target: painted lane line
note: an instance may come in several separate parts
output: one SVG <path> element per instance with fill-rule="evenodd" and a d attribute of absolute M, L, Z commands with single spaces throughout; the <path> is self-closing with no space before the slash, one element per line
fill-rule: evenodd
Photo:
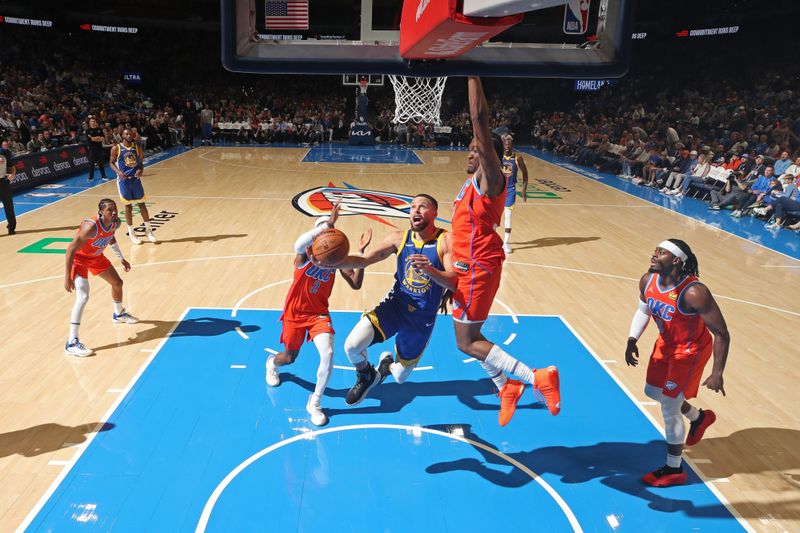
<path fill-rule="evenodd" d="M 510 307 L 500 300 L 496 298 L 495 299 L 494 301 L 506 309 L 511 317 L 514 324 L 518 324 L 519 323 L 516 315 Z"/>
<path fill-rule="evenodd" d="M 463 360 L 462 362 L 465 363 L 472 363 L 477 361 L 477 359 L 470 357 L 468 358 Z"/>
<path fill-rule="evenodd" d="M 124 394 L 120 394 L 94 427 L 94 431 L 90 432 L 80 447 L 31 510 L 16 530 L 19 533 L 24 533 L 39 512 L 71 470 L 105 424 L 120 405 L 127 394 L 139 380 L 142 375 L 188 313 L 191 308 L 187 307 L 156 347 L 155 352 L 145 361 L 132 378 L 124 390 Z"/>
<path fill-rule="evenodd" d="M 606 519 L 611 527 L 613 529 L 617 529 L 620 525 L 619 521 L 616 516 L 612 514 L 607 516 Z"/>
<path fill-rule="evenodd" d="M 249 336 L 248 336 L 243 332 L 239 326 L 236 326 L 234 329 L 243 339 L 248 340 L 249 340 Z"/>
<path fill-rule="evenodd" d="M 708 480 L 710 481 L 708 482 L 715 483 L 730 483 L 730 479 L 728 478 L 712 478 Z"/>
<path fill-rule="evenodd" d="M 658 405 L 658 403 L 653 401 L 642 401 L 637 403 L 641 404 L 639 405 L 646 406 L 653 406 Z"/>
<path fill-rule="evenodd" d="M 145 348 L 141 349 L 140 348 L 140 352 L 150 352 L 150 353 L 154 352 L 154 349 L 143 349 Z"/>
<path fill-rule="evenodd" d="M 639 409 L 642 414 L 649 420 L 655 429 L 665 438 L 664 428 L 656 422 L 655 418 L 647 411 L 637 399 L 625 385 L 606 365 L 602 364 L 601 360 L 591 347 L 562 315 L 560 318 L 563 324 L 572 332 L 575 337 L 606 372 L 617 385 Z M 755 531 L 750 525 L 720 491 L 702 473 L 698 468 L 694 467 L 693 461 L 689 457 L 684 457 L 684 461 L 697 473 L 701 480 L 726 508 L 739 523 L 746 532 L 755 533 Z"/>
<path fill-rule="evenodd" d="M 354 367 L 338 365 L 333 365 L 333 368 L 336 369 L 350 371 L 355 371 L 356 369 Z"/>
<path fill-rule="evenodd" d="M 276 354 L 280 353 L 274 350 L 269 348 L 266 348 L 263 350 L 273 355 L 278 355 Z"/>
<path fill-rule="evenodd" d="M 711 464 L 712 460 L 711 459 L 703 458 L 692 458 L 692 462 L 696 464 Z"/>
<path fill-rule="evenodd" d="M 65 466 L 69 465 L 70 461 L 66 460 L 51 460 L 46 463 L 50 466 Z"/>
<path fill-rule="evenodd" d="M 483 443 L 469 439 L 465 437 L 424 427 L 392 424 L 362 424 L 321 429 L 297 435 L 276 443 L 254 454 L 234 468 L 217 486 L 208 499 L 199 518 L 196 528 L 194 533 L 201 533 L 205 532 L 213 510 L 222 493 L 238 475 L 259 459 L 278 449 L 298 441 L 314 439 L 324 434 L 351 430 L 380 429 L 400 430 L 440 436 L 461 442 L 485 451 L 507 462 L 526 474 L 544 489 L 560 508 L 571 526 L 573 531 L 583 533 L 582 528 L 574 513 L 561 496 L 557 493 L 553 487 L 528 467 L 515 459 Z"/>
<path fill-rule="evenodd" d="M 603 363 L 609 364 L 613 364 L 617 362 L 616 360 L 602 360 Z"/>
<path fill-rule="evenodd" d="M 242 364 L 234 364 L 230 365 L 231 370 L 232 369 L 243 369 L 247 368 L 247 366 Z"/>
<path fill-rule="evenodd" d="M 509 345 L 515 339 L 517 335 L 516 333 L 512 333 L 504 342 L 503 344 L 505 345 Z"/>
<path fill-rule="evenodd" d="M 416 367 L 412 370 L 417 371 L 423 371 L 432 370 L 435 368 L 432 366 L 426 366 L 422 367 Z"/>

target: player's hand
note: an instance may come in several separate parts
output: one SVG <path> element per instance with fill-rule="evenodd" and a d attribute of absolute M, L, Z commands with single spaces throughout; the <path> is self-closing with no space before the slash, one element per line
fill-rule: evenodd
<path fill-rule="evenodd" d="M 627 365 L 634 367 L 638 365 L 639 352 L 637 344 L 635 340 L 629 338 L 627 345 L 625 353 L 625 360 Z"/>
<path fill-rule="evenodd" d="M 703 382 L 703 385 L 716 392 L 721 392 L 725 396 L 726 394 L 724 388 L 724 381 L 722 375 L 717 375 L 713 373 Z"/>
<path fill-rule="evenodd" d="M 135 176 L 135 177 L 140 178 L 142 175 L 144 170 L 140 169 L 136 171 Z"/>
<path fill-rule="evenodd" d="M 74 281 L 69 277 L 65 277 L 65 279 L 64 286 L 67 292 L 73 292 L 74 288 L 75 288 L 74 283 Z"/>
<path fill-rule="evenodd" d="M 439 312 L 442 314 L 447 315 L 449 310 L 448 305 L 449 303 L 452 307 L 453 297 L 453 293 L 449 290 L 445 290 L 442 296 L 439 307 Z"/>
<path fill-rule="evenodd" d="M 123 268 L 125 272 L 129 272 L 131 270 L 131 266 L 129 262 L 125 259 L 122 259 L 121 261 Z"/>
<path fill-rule="evenodd" d="M 358 246 L 360 253 L 364 254 L 363 253 L 370 243 L 372 238 L 372 230 L 370 227 L 366 232 L 361 234 L 359 241 L 359 246 Z"/>
<path fill-rule="evenodd" d="M 309 261 L 310 261 L 316 266 L 320 268 L 328 268 L 316 259 L 313 254 L 311 246 L 307 246 L 305 250 L 305 254 Z"/>
<path fill-rule="evenodd" d="M 522 193 L 522 197 L 523 203 L 527 203 L 527 190 L 525 190 L 523 189 Z"/>
<path fill-rule="evenodd" d="M 341 197 L 334 205 L 329 216 L 329 221 L 328 219 L 327 224 L 330 228 L 334 227 L 339 215 L 341 209 L 341 205 L 342 199 L 341 201 Z"/>
<path fill-rule="evenodd" d="M 429 272 L 435 267 L 433 267 L 429 258 L 423 254 L 414 254 L 410 256 L 409 255 L 408 259 L 414 269 L 425 272 Z"/>

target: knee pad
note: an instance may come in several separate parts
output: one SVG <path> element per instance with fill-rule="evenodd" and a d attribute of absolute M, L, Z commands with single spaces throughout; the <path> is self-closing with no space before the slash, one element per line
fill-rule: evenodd
<path fill-rule="evenodd" d="M 390 365 L 390 370 L 395 380 L 399 385 L 406 381 L 413 371 L 413 370 L 416 365 L 406 367 L 400 363 L 396 362 Z"/>
<path fill-rule="evenodd" d="M 505 229 L 511 229 L 512 223 L 512 215 L 513 211 L 510 207 L 506 207 L 504 208 L 505 220 Z"/>
<path fill-rule="evenodd" d="M 74 280 L 76 299 L 77 302 L 84 304 L 88 301 L 89 297 L 89 283 L 87 279 L 79 276 L 76 276 Z"/>
<path fill-rule="evenodd" d="M 662 414 L 664 419 L 666 440 L 668 444 L 675 445 L 681 445 L 685 442 L 686 433 L 685 424 L 680 410 L 685 398 L 681 394 L 676 398 L 671 398 L 667 396 L 663 396 L 661 403 Z"/>

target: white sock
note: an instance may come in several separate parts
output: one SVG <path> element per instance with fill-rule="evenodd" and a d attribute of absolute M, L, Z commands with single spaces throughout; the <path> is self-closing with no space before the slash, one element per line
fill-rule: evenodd
<path fill-rule="evenodd" d="M 686 418 L 691 422 L 695 421 L 699 418 L 700 414 L 700 410 L 693 406 L 690 406 L 689 410 L 688 410 L 684 413 L 683 413 Z"/>
<path fill-rule="evenodd" d="M 89 284 L 87 279 L 79 276 L 76 276 L 74 280 L 76 299 L 72 310 L 70 319 L 69 338 L 70 342 L 79 336 L 79 328 L 82 315 L 89 297 Z"/>
<path fill-rule="evenodd" d="M 507 379 L 503 372 L 499 369 L 489 364 L 485 361 L 480 361 L 480 365 L 487 373 L 494 383 L 498 390 L 501 390 L 506 383 Z"/>
<path fill-rule="evenodd" d="M 323 333 L 315 336 L 313 342 L 317 348 L 320 356 L 320 363 L 317 372 L 317 381 L 315 386 L 314 395 L 321 397 L 323 395 L 333 369 L 333 336 L 329 333 Z"/>
<path fill-rule="evenodd" d="M 505 232 L 504 235 L 504 244 L 508 244 L 510 237 L 510 232 Z"/>
<path fill-rule="evenodd" d="M 497 345 L 493 345 L 486 359 L 486 363 L 496 368 L 518 377 L 522 381 L 530 384 L 534 384 L 534 372 L 526 365 L 505 352 Z"/>
<path fill-rule="evenodd" d="M 130 224 L 126 224 L 128 232 L 128 234 L 132 239 L 135 237 L 134 228 Z"/>
<path fill-rule="evenodd" d="M 124 307 L 122 302 L 118 302 L 114 301 L 113 303 L 114 307 L 114 314 L 119 315 L 124 311 Z"/>
<path fill-rule="evenodd" d="M 669 454 L 667 454 L 667 456 L 666 465 L 673 468 L 677 468 L 681 467 L 681 456 L 676 456 Z"/>
<path fill-rule="evenodd" d="M 145 221 L 144 223 L 146 230 L 147 233 L 152 233 L 152 230 L 149 219 L 148 221 Z"/>

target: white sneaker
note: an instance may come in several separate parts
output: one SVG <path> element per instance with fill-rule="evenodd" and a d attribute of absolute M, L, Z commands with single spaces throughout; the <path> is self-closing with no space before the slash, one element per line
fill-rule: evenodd
<path fill-rule="evenodd" d="M 280 376 L 276 366 L 275 367 L 274 361 L 275 355 L 271 355 L 267 358 L 266 365 L 266 382 L 270 387 L 275 387 L 280 385 Z"/>
<path fill-rule="evenodd" d="M 142 242 L 140 238 L 138 238 L 135 234 L 131 233 L 129 233 L 129 234 L 131 241 L 134 245 L 138 245 L 142 244 Z"/>
<path fill-rule="evenodd" d="M 130 314 L 123 309 L 120 314 L 112 313 L 112 321 L 116 323 L 135 324 L 139 322 L 138 318 Z"/>
<path fill-rule="evenodd" d="M 503 246 L 503 251 L 508 254 L 513 253 L 513 251 L 509 243 L 504 243 Z"/>
<path fill-rule="evenodd" d="M 148 232 L 147 231 L 147 236 L 148 240 L 152 243 L 154 243 L 158 242 L 157 239 L 152 231 Z"/>
<path fill-rule="evenodd" d="M 76 337 L 69 341 L 65 345 L 65 354 L 74 356 L 79 357 L 86 357 L 92 354 L 94 350 L 88 349 L 85 345 L 81 343 L 77 337 Z"/>
<path fill-rule="evenodd" d="M 322 426 L 328 423 L 328 419 L 321 408 L 319 396 L 312 393 L 309 397 L 306 407 L 306 410 L 311 417 L 311 422 L 316 426 Z"/>

